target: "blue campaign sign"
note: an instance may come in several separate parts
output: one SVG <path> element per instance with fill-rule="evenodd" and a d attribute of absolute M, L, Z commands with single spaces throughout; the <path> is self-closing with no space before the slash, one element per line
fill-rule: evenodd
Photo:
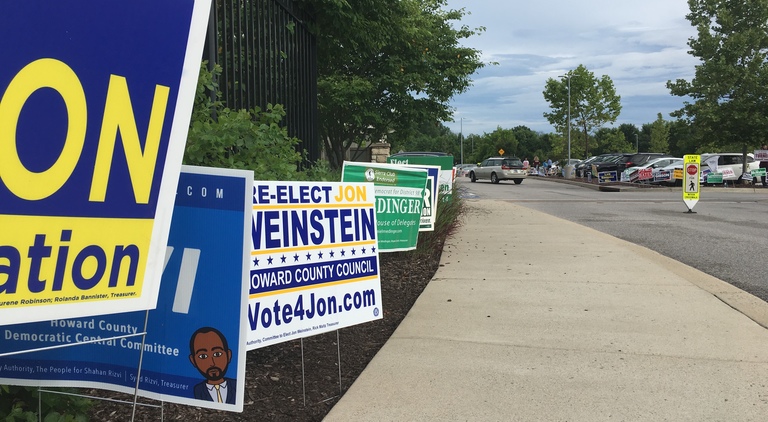
<path fill-rule="evenodd" d="M 155 306 L 174 197 L 192 109 L 211 0 L 60 0 L 26 0 L 3 3 L 0 23 L 0 227 L 13 227 L 0 233 L 0 324 L 17 323 L 151 309 Z"/>
<path fill-rule="evenodd" d="M 250 227 L 252 203 L 252 173 L 246 171 L 184 167 L 179 181 L 158 306 L 155 310 L 120 314 L 3 326 L 0 354 L 24 351 L 28 352 L 0 357 L 0 383 L 39 386 L 87 386 L 131 393 L 135 386 L 145 320 L 148 316 L 141 371 L 140 395 L 159 400 L 242 412 L 245 371 L 246 312 L 250 263 Z M 95 343 L 34 352 L 30 350 L 95 340 Z M 222 395 L 222 403 L 216 402 L 216 390 Z M 213 387 L 217 382 L 222 385 L 218 390 Z"/>

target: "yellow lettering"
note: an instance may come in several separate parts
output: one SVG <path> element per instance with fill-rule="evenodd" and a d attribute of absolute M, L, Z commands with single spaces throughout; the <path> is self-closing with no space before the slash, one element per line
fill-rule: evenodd
<path fill-rule="evenodd" d="M 27 65 L 13 78 L 0 102 L 0 177 L 10 191 L 18 197 L 27 200 L 40 200 L 48 197 L 60 189 L 69 178 L 76 166 L 84 146 L 87 122 L 87 110 L 85 94 L 79 79 L 72 69 L 64 63 L 55 59 L 45 58 L 34 61 Z M 31 172 L 22 163 L 18 153 L 16 136 L 17 124 L 21 111 L 28 98 L 36 91 L 43 88 L 50 88 L 58 92 L 64 101 L 67 110 L 68 124 L 64 146 L 56 162 L 47 170 L 40 172 Z"/>
<path fill-rule="evenodd" d="M 142 151 L 126 79 L 115 75 L 111 75 L 105 106 L 89 200 L 93 202 L 104 202 L 118 133 L 119 129 L 136 202 L 143 205 L 149 202 L 153 177 L 158 154 L 162 129 L 170 88 L 160 85 L 156 86 L 144 150 Z"/>

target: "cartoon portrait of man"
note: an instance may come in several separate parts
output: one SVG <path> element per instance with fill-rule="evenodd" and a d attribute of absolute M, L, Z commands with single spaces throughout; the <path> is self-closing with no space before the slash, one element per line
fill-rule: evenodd
<path fill-rule="evenodd" d="M 194 386 L 194 395 L 195 399 L 231 404 L 235 404 L 236 396 L 236 379 L 226 378 L 225 375 L 232 357 L 232 352 L 228 346 L 227 340 L 221 332 L 211 327 L 202 327 L 195 331 L 190 338 L 190 361 L 206 380 Z"/>

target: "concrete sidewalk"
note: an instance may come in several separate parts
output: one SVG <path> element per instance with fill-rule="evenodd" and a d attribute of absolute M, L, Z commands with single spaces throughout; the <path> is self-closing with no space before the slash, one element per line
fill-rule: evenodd
<path fill-rule="evenodd" d="M 333 421 L 768 421 L 768 330 L 754 321 L 768 322 L 768 304 L 713 277 L 649 250 L 562 219 L 502 201 L 468 200 L 463 226 L 446 242 L 439 270 L 395 333 L 324 420 Z"/>

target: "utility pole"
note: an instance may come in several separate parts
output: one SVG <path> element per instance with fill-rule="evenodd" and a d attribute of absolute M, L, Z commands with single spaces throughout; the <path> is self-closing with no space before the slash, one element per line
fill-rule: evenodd
<path fill-rule="evenodd" d="M 567 125 L 568 135 L 567 133 L 568 141 L 568 158 L 567 165 L 570 165 L 571 155 L 571 75 L 569 71 L 566 75 L 561 75 L 559 76 L 567 78 L 568 84 L 568 115 L 567 113 L 568 119 Z"/>
<path fill-rule="evenodd" d="M 461 160 L 461 164 L 464 164 L 463 149 L 463 123 L 464 117 L 461 117 L 460 134 L 460 142 Z"/>

